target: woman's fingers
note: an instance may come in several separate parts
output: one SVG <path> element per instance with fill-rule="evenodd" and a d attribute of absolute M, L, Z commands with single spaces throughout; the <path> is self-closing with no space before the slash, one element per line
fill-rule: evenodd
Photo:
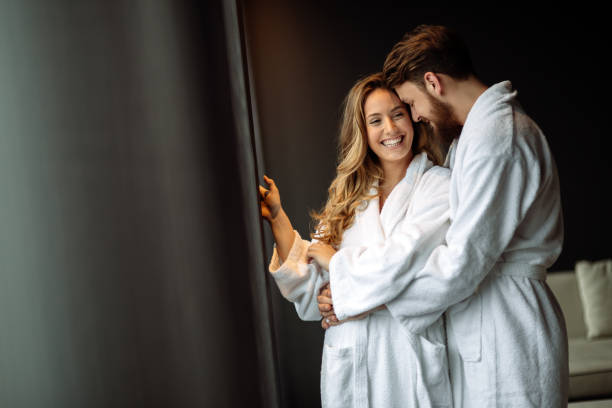
<path fill-rule="evenodd" d="M 280 207 L 280 195 L 278 190 L 275 185 L 273 180 L 264 175 L 264 180 L 269 184 L 269 188 L 267 189 L 261 185 L 259 185 L 259 192 L 262 199 L 269 205 L 274 209 Z"/>
<path fill-rule="evenodd" d="M 264 189 L 260 184 L 259 188 L 260 198 L 260 205 L 262 218 L 263 217 L 270 220 L 271 214 L 270 208 L 268 204 L 265 200 L 267 195 L 266 192 L 268 190 Z"/>
<path fill-rule="evenodd" d="M 268 184 L 269 188 L 271 191 L 277 188 L 276 187 L 274 180 L 270 178 L 265 175 L 264 176 L 264 181 Z"/>
<path fill-rule="evenodd" d="M 325 313 L 329 314 L 330 313 L 334 313 L 333 305 L 329 304 L 319 304 L 318 306 L 321 314 L 322 315 Z"/>
<path fill-rule="evenodd" d="M 259 192 L 262 199 L 265 200 L 270 192 L 270 191 L 264 188 L 263 186 L 259 185 Z"/>
<path fill-rule="evenodd" d="M 333 314 L 333 301 L 331 297 L 331 292 L 329 288 L 329 283 L 321 287 L 321 292 L 317 297 L 318 307 L 321 314 L 326 317 L 330 314 Z M 335 314 L 334 317 L 335 319 Z"/>
<path fill-rule="evenodd" d="M 337 322 L 338 321 L 338 317 L 336 316 L 336 312 L 334 312 L 333 310 L 329 312 L 322 312 L 321 315 L 322 316 L 329 320 L 333 322 Z"/>
<path fill-rule="evenodd" d="M 332 317 L 337 320 L 336 316 L 335 318 L 335 313 L 332 309 L 331 311 L 323 312 L 319 313 L 322 314 L 320 315 L 326 318 L 332 318 Z"/>
<path fill-rule="evenodd" d="M 272 185 L 274 184 L 274 180 L 270 178 L 264 174 L 264 180 L 268 185 Z"/>
<path fill-rule="evenodd" d="M 316 251 L 312 248 L 312 245 L 310 245 L 307 249 L 307 251 L 306 256 L 310 259 L 315 259 L 314 255 Z"/>
<path fill-rule="evenodd" d="M 315 254 L 316 255 L 318 253 L 321 246 L 319 243 L 313 243 L 312 245 L 311 243 L 307 249 L 307 256 L 314 258 L 316 258 Z"/>
<path fill-rule="evenodd" d="M 324 318 L 321 322 L 321 325 L 323 329 L 328 329 L 329 327 L 336 326 L 342 324 L 342 322 L 337 320 L 335 321 L 328 319 Z"/>
<path fill-rule="evenodd" d="M 333 303 L 332 298 L 326 296 L 320 295 L 321 296 L 317 296 L 318 307 L 321 313 L 322 312 L 327 312 L 332 310 L 333 308 Z"/>
<path fill-rule="evenodd" d="M 323 304 L 319 303 L 318 307 L 321 313 L 326 312 L 332 311 L 333 307 L 331 304 Z"/>
<path fill-rule="evenodd" d="M 263 200 L 259 203 L 261 203 L 261 215 L 265 218 L 267 219 L 270 218 L 270 211 L 268 207 Z"/>
<path fill-rule="evenodd" d="M 333 305 L 333 301 L 332 298 L 323 294 L 320 295 L 316 297 L 319 304 L 326 304 Z"/>

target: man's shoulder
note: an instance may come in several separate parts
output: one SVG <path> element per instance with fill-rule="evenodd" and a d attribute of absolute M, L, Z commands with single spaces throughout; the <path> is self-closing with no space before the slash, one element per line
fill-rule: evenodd
<path fill-rule="evenodd" d="M 458 151 L 458 157 L 463 157 L 463 159 L 475 159 L 481 157 L 488 157 L 511 154 L 513 142 L 514 125 L 512 115 L 495 115 L 495 117 L 488 117 L 480 122 L 464 129 L 459 140 Z"/>
<path fill-rule="evenodd" d="M 463 150 L 465 155 L 472 158 L 487 157 L 513 157 L 527 145 L 531 145 L 542 137 L 542 132 L 535 122 L 523 111 L 519 104 L 509 103 L 502 109 L 497 109 L 479 122 L 465 129 L 465 134 L 460 135 L 464 140 Z"/>

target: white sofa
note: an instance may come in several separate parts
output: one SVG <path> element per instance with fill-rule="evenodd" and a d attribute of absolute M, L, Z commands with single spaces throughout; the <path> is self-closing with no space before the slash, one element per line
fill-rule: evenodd
<path fill-rule="evenodd" d="M 549 272 L 547 282 L 558 300 L 566 320 L 569 342 L 569 364 L 570 374 L 569 401 L 599 400 L 599 401 L 572 403 L 569 407 L 597 407 L 612 406 L 612 337 L 593 340 L 587 339 L 587 331 L 583 311 L 583 304 L 581 300 L 575 271 L 565 271 L 561 272 Z"/>

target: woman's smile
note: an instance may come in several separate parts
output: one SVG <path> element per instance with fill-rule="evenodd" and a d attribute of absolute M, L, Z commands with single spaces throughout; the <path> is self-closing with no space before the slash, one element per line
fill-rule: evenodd
<path fill-rule="evenodd" d="M 391 149 L 399 147 L 402 142 L 403 142 L 404 138 L 403 134 L 402 136 L 398 136 L 400 137 L 386 139 L 381 142 L 382 145 L 386 147 Z"/>

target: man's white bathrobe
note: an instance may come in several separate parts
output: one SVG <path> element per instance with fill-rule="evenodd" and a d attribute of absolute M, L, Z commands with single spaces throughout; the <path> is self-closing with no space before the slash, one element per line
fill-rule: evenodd
<path fill-rule="evenodd" d="M 348 407 L 365 408 L 450 407 L 451 396 L 443 319 L 439 316 L 429 321 L 428 327 L 414 333 L 407 330 L 384 308 L 363 319 L 350 321 L 326 330 L 321 371 L 321 395 L 323 407 Z M 416 269 L 423 268 L 432 250 L 442 243 L 449 224 L 449 205 L 448 196 L 450 175 L 448 169 L 433 166 L 423 153 L 414 157 L 403 178 L 395 187 L 387 199 L 380 214 L 378 197 L 369 201 L 366 208 L 357 212 L 353 225 L 344 232 L 340 248 L 384 243 L 390 237 L 399 235 L 407 247 L 409 262 Z M 306 252 L 310 242 L 302 239 L 296 231 L 294 243 L 287 258 L 281 265 L 275 248 L 269 268 L 284 297 L 293 302 L 300 317 L 305 320 L 321 320 L 317 299 L 320 287 L 328 281 L 328 272 L 318 268 L 316 263 L 307 263 Z M 393 278 L 382 273 L 375 277 L 383 288 L 394 286 Z M 357 287 L 366 287 L 373 279 L 365 275 Z M 402 252 L 396 259 L 406 259 L 406 253 Z M 393 296 L 381 297 L 391 300 Z"/>
<path fill-rule="evenodd" d="M 410 333 L 419 333 L 447 309 L 446 320 L 454 407 L 561 407 L 567 404 L 568 369 L 567 340 L 564 320 L 557 302 L 545 281 L 546 271 L 562 251 L 563 229 L 558 177 L 552 155 L 542 132 L 520 107 L 510 83 L 506 81 L 490 87 L 478 98 L 468 115 L 460 137 L 449 153 L 452 172 L 450 198 L 451 224 L 446 237 L 447 243 L 435 249 L 424 268 L 413 267 L 409 255 L 403 263 L 397 259 L 403 251 L 408 254 L 412 244 L 398 235 L 377 246 L 342 249 L 333 256 L 330 263 L 331 289 L 335 312 L 339 319 L 358 314 L 381 303 L 380 296 L 398 295 L 386 306 Z M 394 287 L 379 285 L 379 276 L 394 280 Z M 361 285 L 363 275 L 370 278 L 369 286 Z"/>

